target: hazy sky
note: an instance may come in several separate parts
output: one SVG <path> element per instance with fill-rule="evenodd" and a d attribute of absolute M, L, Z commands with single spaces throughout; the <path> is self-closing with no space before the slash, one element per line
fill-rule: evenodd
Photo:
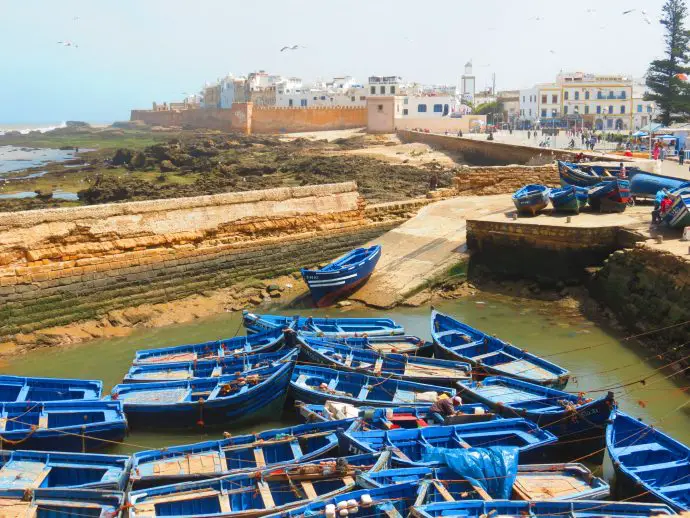
<path fill-rule="evenodd" d="M 465 61 L 474 60 L 478 89 L 490 84 L 491 72 L 496 72 L 498 89 L 518 88 L 552 80 L 559 69 L 643 75 L 650 60 L 662 53 L 662 27 L 658 22 L 663 0 L 346 0 L 249 0 L 0 0 L 0 46 L 2 53 L 0 80 L 0 124 L 56 122 L 64 120 L 110 121 L 128 119 L 130 107 L 148 108 L 153 100 L 179 100 L 184 92 L 197 92 L 204 82 L 229 73 L 241 74 L 260 69 L 279 74 L 301 76 L 305 81 L 348 74 L 364 82 L 368 75 L 400 75 L 406 80 L 428 83 L 458 83 Z M 294 52 L 279 52 L 280 46 L 297 43 L 308 47 Z M 80 48 L 62 47 L 58 40 L 73 40 Z M 644 20 L 641 10 L 647 10 L 651 25 Z M 634 8 L 638 11 L 622 16 L 622 11 Z"/>

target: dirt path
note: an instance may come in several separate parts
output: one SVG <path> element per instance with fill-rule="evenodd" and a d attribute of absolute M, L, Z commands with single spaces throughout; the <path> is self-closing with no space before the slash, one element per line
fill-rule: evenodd
<path fill-rule="evenodd" d="M 509 194 L 479 197 L 458 197 L 434 203 L 425 207 L 412 219 L 369 244 L 382 244 L 382 256 L 373 275 L 366 285 L 350 298 L 371 306 L 385 308 L 392 307 L 427 284 L 430 280 L 446 271 L 462 259 L 466 250 L 466 220 L 496 212 L 500 213 L 510 211 L 513 205 Z"/>

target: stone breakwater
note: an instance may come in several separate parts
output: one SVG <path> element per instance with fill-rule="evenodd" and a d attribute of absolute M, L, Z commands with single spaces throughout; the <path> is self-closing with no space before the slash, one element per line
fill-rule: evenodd
<path fill-rule="evenodd" d="M 414 214 L 424 201 L 367 208 L 353 181 L 339 184 L 285 188 L 197 197 L 0 214 L 0 340 L 22 342 L 21 337 L 36 330 L 100 318 L 115 310 L 176 300 L 206 291 L 229 287 L 252 279 L 273 278 L 329 260 L 354 247 L 382 234 Z"/>
<path fill-rule="evenodd" d="M 541 184 L 556 188 L 559 184 L 558 170 L 555 163 L 545 165 L 535 166 L 511 165 L 507 166 L 472 167 L 462 167 L 453 179 L 453 186 L 455 191 L 460 194 L 484 195 L 503 194 L 510 194 L 527 184 Z"/>

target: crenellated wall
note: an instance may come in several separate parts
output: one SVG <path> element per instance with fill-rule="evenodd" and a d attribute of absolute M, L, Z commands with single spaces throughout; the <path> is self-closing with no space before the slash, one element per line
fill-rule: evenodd
<path fill-rule="evenodd" d="M 281 133 L 335 130 L 365 127 L 367 123 L 367 112 L 365 107 L 310 107 L 306 108 L 296 107 L 263 107 L 255 106 L 251 103 L 234 103 L 230 109 L 205 108 L 200 109 L 156 111 L 146 110 L 132 110 L 130 120 L 138 120 L 153 126 L 173 126 L 197 129 L 212 129 L 224 131 L 239 131 L 243 133 Z"/>
<path fill-rule="evenodd" d="M 369 212 L 353 181 L 339 184 L 285 188 L 178 199 L 160 200 L 0 214 L 0 339 L 16 334 L 78 321 L 99 318 L 110 310 L 177 299 L 207 290 L 229 286 L 251 278 L 270 278 L 329 260 L 385 232 L 408 217 L 397 207 Z"/>

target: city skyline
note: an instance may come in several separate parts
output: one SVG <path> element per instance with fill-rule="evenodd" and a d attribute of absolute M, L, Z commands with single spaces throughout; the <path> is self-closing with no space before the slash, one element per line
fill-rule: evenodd
<path fill-rule="evenodd" d="M 425 5 L 422 15 L 418 4 L 407 0 L 377 2 L 374 6 L 358 0 L 345 6 L 323 5 L 313 1 L 266 2 L 260 13 L 248 5 L 216 1 L 205 2 L 202 9 L 191 9 L 188 3 L 152 0 L 143 4 L 128 0 L 112 4 L 67 0 L 58 4 L 30 0 L 19 5 L 5 4 L 0 27 L 0 42 L 7 50 L 19 45 L 18 50 L 8 54 L 5 65 L 6 79 L 0 86 L 0 95 L 12 101 L 0 113 L 0 123 L 43 122 L 71 119 L 102 121 L 126 119 L 130 108 L 147 107 L 154 100 L 182 99 L 183 92 L 194 93 L 206 82 L 230 73 L 240 74 L 262 69 L 277 74 L 302 77 L 305 83 L 340 75 L 351 75 L 364 82 L 369 75 L 398 75 L 411 82 L 458 85 L 465 62 L 472 60 L 479 90 L 485 89 L 496 72 L 498 89 L 517 89 L 552 80 L 560 70 L 623 74 L 640 78 L 651 59 L 662 55 L 662 27 L 658 22 L 662 2 L 616 1 L 605 4 L 585 2 L 581 5 L 555 5 L 543 0 L 528 0 L 518 3 L 490 0 L 479 5 L 440 1 Z M 31 38 L 25 38 L 27 22 L 32 24 Z M 301 47 L 280 52 L 282 47 L 294 45 Z M 636 9 L 625 16 L 622 11 Z"/>

